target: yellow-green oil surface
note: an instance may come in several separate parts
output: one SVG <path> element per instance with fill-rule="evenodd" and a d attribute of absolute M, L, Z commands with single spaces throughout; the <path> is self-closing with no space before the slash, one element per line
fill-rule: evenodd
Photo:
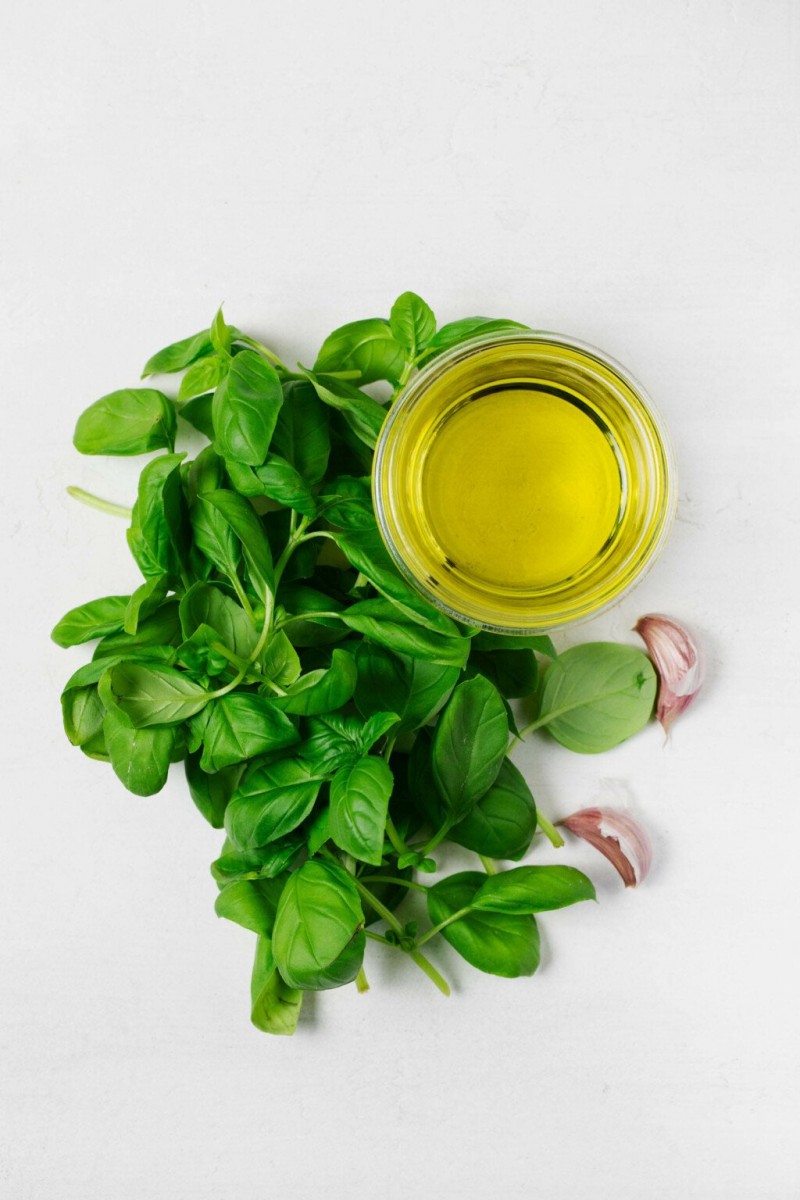
<path fill-rule="evenodd" d="M 629 585 L 662 538 L 670 513 L 668 459 L 659 428 L 634 385 L 597 352 L 542 335 L 517 340 L 505 338 L 461 348 L 431 367 L 402 397 L 383 434 L 376 459 L 375 499 L 384 537 L 399 565 L 431 599 L 456 616 L 486 627 L 521 631 L 550 628 L 598 611 Z"/>

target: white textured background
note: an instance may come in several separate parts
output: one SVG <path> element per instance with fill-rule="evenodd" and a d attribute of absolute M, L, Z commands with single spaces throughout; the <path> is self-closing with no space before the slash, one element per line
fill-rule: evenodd
<path fill-rule="evenodd" d="M 540 1197 L 544 1200 L 796 1200 L 800 1168 L 789 1138 L 798 1121 L 797 946 L 798 908 L 798 329 L 798 5 L 774 0 L 361 3 L 33 3 L 4 28 L 2 157 L 3 521 L 3 819 L 0 840 L 2 1111 L 0 1194 L 10 1200 L 225 1200 L 235 1197 Z M 82 658 L 48 644 L 48 630 L 65 608 L 136 584 L 121 524 L 64 498 L 71 482 L 129 504 L 139 461 L 80 459 L 69 444 L 77 412 L 102 393 L 135 382 L 145 356 L 206 324 L 222 299 L 230 320 L 306 361 L 335 324 L 383 312 L 406 287 L 423 293 L 443 320 L 480 311 L 574 334 L 607 349 L 644 381 L 670 423 L 681 471 L 679 519 L 662 561 L 623 606 L 574 637 L 624 637 L 640 612 L 661 608 L 692 622 L 710 653 L 708 688 L 666 748 L 656 727 L 603 758 L 581 758 L 538 740 L 523 761 L 542 808 L 554 817 L 598 800 L 628 803 L 653 832 L 658 865 L 644 889 L 628 894 L 592 852 L 570 854 L 597 878 L 602 902 L 542 918 L 546 949 L 541 975 L 521 982 L 480 976 L 445 949 L 435 957 L 458 984 L 448 1003 L 416 972 L 370 955 L 371 993 L 342 989 L 311 1003 L 295 1039 L 267 1039 L 247 1023 L 252 935 L 215 918 L 208 867 L 220 840 L 195 813 L 178 770 L 161 796 L 138 800 L 65 742 L 57 704 L 61 683 Z"/>

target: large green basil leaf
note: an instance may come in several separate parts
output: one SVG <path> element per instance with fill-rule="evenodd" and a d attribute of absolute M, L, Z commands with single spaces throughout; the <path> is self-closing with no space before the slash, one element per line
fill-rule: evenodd
<path fill-rule="evenodd" d="M 316 500 L 308 484 L 296 469 L 288 461 L 277 455 L 269 453 L 263 465 L 255 468 L 229 460 L 227 467 L 232 484 L 240 494 L 250 497 L 266 497 L 288 508 L 293 509 L 310 518 L 314 518 L 317 512 Z"/>
<path fill-rule="evenodd" d="M 444 709 L 436 727 L 433 740 L 433 774 L 448 815 L 454 823 L 464 818 L 495 781 L 505 757 L 509 735 L 507 714 L 502 699 L 494 686 L 480 675 L 458 685 Z"/>
<path fill-rule="evenodd" d="M 72 745 L 83 746 L 92 742 L 103 730 L 104 706 L 95 683 L 82 686 L 67 686 L 62 693 L 61 700 L 63 722 L 66 735 Z"/>
<path fill-rule="evenodd" d="M 507 757 L 503 762 L 495 782 L 479 800 L 465 818 L 448 831 L 449 840 L 486 857 L 515 860 L 520 858 L 529 848 L 537 827 L 536 804 L 526 781 L 514 764 Z"/>
<path fill-rule="evenodd" d="M 315 372 L 358 371 L 358 383 L 364 384 L 380 380 L 397 381 L 402 373 L 405 361 L 403 346 L 394 338 L 389 322 L 381 318 L 372 318 L 349 323 L 334 330 L 325 340 L 319 352 L 314 368 Z"/>
<path fill-rule="evenodd" d="M 339 412 L 358 440 L 371 449 L 374 447 L 386 416 L 386 411 L 372 398 L 343 380 L 331 376 L 304 372 L 305 376 L 322 402 Z"/>
<path fill-rule="evenodd" d="M 129 546 L 136 561 L 145 577 L 178 575 L 182 558 L 188 549 L 189 539 L 188 515 L 182 489 L 180 467 L 185 455 L 181 454 L 161 455 L 146 465 L 140 475 L 137 498 L 133 508 L 131 525 L 127 533 Z"/>
<path fill-rule="evenodd" d="M 241 556 L 241 545 L 231 526 L 216 506 L 209 501 L 206 494 L 199 493 L 193 502 L 189 511 L 191 525 L 195 546 L 213 565 L 219 571 L 230 579 L 238 578 L 237 574 Z"/>
<path fill-rule="evenodd" d="M 586 875 L 572 867 L 562 865 L 517 867 L 488 877 L 475 895 L 471 903 L 474 910 L 516 914 L 528 914 L 557 909 L 582 901 L 596 899 L 595 888 Z"/>
<path fill-rule="evenodd" d="M 443 929 L 442 935 L 464 959 L 481 971 L 508 978 L 533 974 L 539 965 L 540 951 L 538 928 L 534 916 L 480 911 L 470 911 Z M 471 910 L 474 899 L 488 877 L 480 872 L 463 872 L 445 878 L 428 890 L 427 898 L 429 915 L 432 922 L 438 924 L 464 909 Z"/>
<path fill-rule="evenodd" d="M 242 546 L 247 571 L 258 596 L 263 599 L 266 594 L 272 590 L 273 576 L 272 556 L 267 535 L 262 523 L 249 501 L 235 492 L 222 489 L 205 493 L 204 497 L 218 512 L 230 527 Z"/>
<path fill-rule="evenodd" d="M 200 766 L 204 771 L 214 772 L 255 756 L 285 748 L 299 740 L 299 735 L 289 718 L 266 697 L 234 691 L 212 702 L 209 707 L 210 713 L 203 737 L 203 752 Z"/>
<path fill-rule="evenodd" d="M 362 640 L 356 651 L 357 682 L 354 695 L 355 703 L 362 715 L 366 717 L 375 712 L 386 710 L 396 713 L 401 719 L 396 733 L 408 732 L 428 723 L 443 706 L 456 683 L 460 673 L 460 667 L 443 665 L 389 651 L 383 647 Z"/>
<path fill-rule="evenodd" d="M 211 864 L 211 872 L 218 885 L 222 886 L 237 879 L 274 878 L 284 873 L 293 863 L 301 849 L 305 847 L 306 840 L 302 832 L 294 831 L 269 845 L 245 851 L 235 849 L 229 839 L 225 840 L 221 856 Z"/>
<path fill-rule="evenodd" d="M 108 596 L 88 602 L 70 610 L 61 618 L 52 631 L 51 639 L 60 646 L 66 648 L 100 638 L 110 633 L 115 633 L 123 630 L 130 596 Z"/>
<path fill-rule="evenodd" d="M 128 717 L 135 727 L 140 728 L 154 725 L 181 723 L 205 707 L 209 699 L 208 693 L 183 673 L 157 663 L 121 662 L 110 667 L 102 677 L 100 683 L 101 697 L 105 685 L 108 689 L 109 704 L 116 703 Z"/>
<path fill-rule="evenodd" d="M 357 676 L 355 661 L 347 651 L 336 648 L 333 652 L 330 668 L 310 672 L 296 680 L 289 688 L 286 696 L 274 698 L 274 703 L 286 713 L 305 716 L 320 715 L 339 709 L 352 697 L 355 688 Z"/>
<path fill-rule="evenodd" d="M 75 448 L 86 455 L 104 455 L 129 456 L 164 448 L 173 449 L 176 429 L 176 415 L 174 403 L 160 392 L 152 389 L 122 389 L 102 397 L 87 408 L 78 419 L 73 438 Z"/>
<path fill-rule="evenodd" d="M 459 636 L 446 636 L 432 631 L 419 624 L 409 616 L 407 610 L 391 601 L 382 599 L 357 602 L 342 612 L 342 619 L 347 626 L 376 643 L 396 652 L 438 664 L 463 667 L 469 652 L 469 639 Z"/>
<path fill-rule="evenodd" d="M 217 387 L 212 404 L 212 419 L 215 437 L 215 448 L 222 457 L 254 466 L 262 464 L 268 452 L 283 399 L 280 379 L 275 369 L 255 352 L 247 350 L 234 356 L 228 375 Z"/>
<path fill-rule="evenodd" d="M 364 936 L 362 928 L 364 916 L 357 890 L 350 875 L 337 865 L 309 860 L 289 877 L 280 898 L 273 931 L 272 948 L 278 970 L 289 985 L 303 990 L 340 986 L 356 977 L 363 956 Z M 343 961 L 337 970 L 336 963 L 341 957 Z"/>
<path fill-rule="evenodd" d="M 640 730 L 651 719 L 657 688 L 656 673 L 648 657 L 638 649 L 620 644 L 599 642 L 580 645 L 566 651 L 552 662 L 545 676 L 541 700 L 539 720 L 546 725 L 551 735 L 566 748 L 582 753 L 597 753 L 610 749 Z"/>
<path fill-rule="evenodd" d="M 273 436 L 273 445 L 276 452 L 293 465 L 308 483 L 313 486 L 322 480 L 326 472 L 330 451 L 329 410 L 320 400 L 311 384 L 305 380 L 294 380 L 283 383 L 284 401 L 280 411 Z"/>
<path fill-rule="evenodd" d="M 366 756 L 349 765 L 343 766 L 334 776 L 330 785 L 330 835 L 339 848 L 356 858 L 373 865 L 381 864 L 388 806 L 394 783 L 392 772 L 383 758 Z"/>
<path fill-rule="evenodd" d="M 236 790 L 225 811 L 225 829 L 234 847 L 245 850 L 266 845 L 295 829 L 310 814 L 325 776 L 316 775 L 299 759 L 284 759 L 267 765 L 256 764 L 248 771 Z"/>
<path fill-rule="evenodd" d="M 105 713 L 103 727 L 105 746 L 114 772 L 127 790 L 138 796 L 150 796 L 160 791 L 165 784 L 176 741 L 177 731 L 176 726 L 154 725 L 144 728 L 135 728 L 122 712 L 111 706 Z"/>

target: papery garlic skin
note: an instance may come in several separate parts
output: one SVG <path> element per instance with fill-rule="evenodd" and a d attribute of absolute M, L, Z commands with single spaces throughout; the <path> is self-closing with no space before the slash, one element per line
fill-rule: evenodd
<path fill-rule="evenodd" d="M 704 665 L 700 651 L 690 632 L 676 621 L 662 614 L 648 614 L 639 619 L 634 628 L 644 642 L 659 676 L 660 683 L 656 709 L 656 716 L 667 734 L 675 720 L 690 704 L 701 688 L 704 675 Z"/>
<path fill-rule="evenodd" d="M 637 886 L 647 877 L 652 865 L 652 846 L 647 832 L 631 817 L 623 811 L 611 808 L 587 808 L 576 812 L 557 822 L 601 852 L 617 870 L 626 887 Z"/>

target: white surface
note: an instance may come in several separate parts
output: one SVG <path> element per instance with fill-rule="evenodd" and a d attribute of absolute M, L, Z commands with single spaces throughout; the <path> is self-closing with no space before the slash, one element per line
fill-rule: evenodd
<path fill-rule="evenodd" d="M 695 3 L 416 3 L 107 5 L 28 3 L 4 32 L 3 208 L 5 485 L 0 496 L 5 539 L 2 896 L 2 1195 L 10 1200 L 224 1200 L 235 1196 L 540 1197 L 550 1200 L 783 1200 L 800 1196 L 800 1166 L 789 1139 L 798 1117 L 797 971 L 798 475 L 797 6 L 765 0 Z M 139 461 L 81 460 L 69 443 L 77 412 L 101 393 L 135 382 L 145 356 L 204 325 L 223 299 L 229 319 L 306 360 L 337 323 L 383 312 L 405 287 L 422 292 L 443 320 L 480 311 L 574 334 L 607 349 L 644 381 L 669 421 L 681 470 L 680 516 L 662 561 L 623 606 L 574 637 L 625 637 L 638 614 L 658 608 L 691 621 L 710 652 L 708 688 L 665 748 L 657 727 L 603 758 L 581 758 L 538 741 L 523 763 L 543 809 L 554 817 L 595 801 L 627 799 L 654 834 L 658 863 L 645 888 L 629 894 L 591 853 L 570 847 L 569 860 L 593 870 L 602 902 L 542 918 L 546 949 L 541 975 L 522 982 L 483 977 L 445 951 L 435 957 L 458 983 L 448 1003 L 411 967 L 370 954 L 371 993 L 345 989 L 318 998 L 293 1039 L 267 1039 L 248 1026 L 251 935 L 215 918 L 207 866 L 220 842 L 193 810 L 179 771 L 161 796 L 139 801 L 64 741 L 57 692 L 82 655 L 48 645 L 53 620 L 82 599 L 135 586 L 121 524 L 65 499 L 69 482 L 129 503 Z"/>

